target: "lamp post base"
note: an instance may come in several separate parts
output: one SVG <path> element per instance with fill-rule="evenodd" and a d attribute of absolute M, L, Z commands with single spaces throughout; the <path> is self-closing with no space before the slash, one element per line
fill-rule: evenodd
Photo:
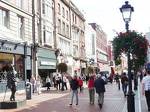
<path fill-rule="evenodd" d="M 134 96 L 135 94 L 131 91 L 132 92 L 128 92 L 127 99 L 127 108 L 128 112 L 135 112 L 135 101 Z"/>

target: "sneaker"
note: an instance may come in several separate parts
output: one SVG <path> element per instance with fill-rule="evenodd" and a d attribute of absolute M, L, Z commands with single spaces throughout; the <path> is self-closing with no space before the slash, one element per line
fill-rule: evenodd
<path fill-rule="evenodd" d="M 102 108 L 102 104 L 98 104 L 100 109 Z"/>
<path fill-rule="evenodd" d="M 68 105 L 72 106 L 72 104 L 70 104 Z"/>

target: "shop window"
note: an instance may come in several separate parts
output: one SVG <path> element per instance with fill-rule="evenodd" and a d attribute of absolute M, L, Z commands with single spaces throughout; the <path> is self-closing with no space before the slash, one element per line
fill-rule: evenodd
<path fill-rule="evenodd" d="M 14 68 L 15 72 L 14 72 L 17 79 L 19 80 L 23 80 L 24 78 L 24 69 L 23 60 L 24 60 L 22 55 L 18 55 L 10 54 L 0 53 L 0 82 L 6 81 L 7 80 L 6 76 L 7 77 L 6 67 L 9 63 L 10 64 L 14 65 Z"/>

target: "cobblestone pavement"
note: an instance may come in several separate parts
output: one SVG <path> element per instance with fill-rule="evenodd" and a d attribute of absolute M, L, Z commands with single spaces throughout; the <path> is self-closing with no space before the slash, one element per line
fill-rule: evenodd
<path fill-rule="evenodd" d="M 69 106 L 70 100 L 70 91 L 68 90 L 63 92 L 61 91 L 52 90 L 48 92 L 47 91 L 43 91 L 42 94 L 39 95 L 35 94 L 33 95 L 31 100 L 27 100 L 27 105 L 23 107 L 16 109 L 6 109 L 8 110 L 1 109 L 0 112 L 126 112 L 126 98 L 124 98 L 122 91 L 117 89 L 117 86 L 114 82 L 114 84 L 107 84 L 106 86 L 106 90 L 104 104 L 102 109 L 100 110 L 97 104 L 97 95 L 96 93 L 95 103 L 94 105 L 90 105 L 89 102 L 88 91 L 85 87 L 84 92 L 79 94 L 79 105 L 77 106 L 75 105 Z"/>

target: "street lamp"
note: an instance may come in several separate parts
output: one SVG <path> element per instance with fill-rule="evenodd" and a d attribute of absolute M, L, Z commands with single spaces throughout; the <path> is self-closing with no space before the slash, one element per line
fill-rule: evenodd
<path fill-rule="evenodd" d="M 132 84 L 131 69 L 131 61 L 130 57 L 131 51 L 130 47 L 129 47 L 127 55 L 128 59 L 128 71 L 129 85 L 128 93 L 127 100 L 127 106 L 128 112 L 135 112 L 135 107 L 134 94 L 132 90 Z M 129 3 L 128 5 L 128 1 L 126 1 L 124 6 L 123 4 L 122 7 L 121 6 L 120 11 L 122 14 L 123 19 L 125 23 L 126 32 L 128 33 L 129 31 L 129 23 L 131 20 L 131 15 L 134 10 L 134 9 Z"/>
<path fill-rule="evenodd" d="M 62 49 L 56 49 L 55 54 L 57 62 L 56 63 L 56 72 L 58 72 L 58 69 L 57 68 L 59 63 L 58 58 L 58 56 L 62 56 L 62 53 L 59 51 Z M 61 90 L 64 91 L 64 87 L 63 78 L 63 74 L 61 69 L 60 73 L 61 71 L 62 82 L 62 86 Z"/>

